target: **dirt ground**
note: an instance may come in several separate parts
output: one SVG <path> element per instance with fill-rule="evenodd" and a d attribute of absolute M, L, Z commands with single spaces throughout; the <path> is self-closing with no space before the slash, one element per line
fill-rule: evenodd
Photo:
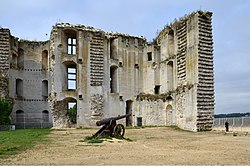
<path fill-rule="evenodd" d="M 74 129 L 58 130 L 52 131 L 49 137 L 50 141 L 43 144 L 38 145 L 31 149 L 9 158 L 0 161 L 0 165 L 171 165 L 175 164 L 182 165 L 235 165 L 250 165 L 250 133 L 238 133 L 236 137 L 231 133 L 226 134 L 223 132 L 202 132 L 196 133 L 176 130 L 165 127 L 156 127 L 158 128 L 128 129 L 126 131 L 125 137 L 134 140 L 131 142 L 124 140 L 119 140 L 105 141 L 99 144 L 91 144 L 84 142 L 78 142 L 86 136 L 89 136 L 95 133 L 96 129 Z"/>

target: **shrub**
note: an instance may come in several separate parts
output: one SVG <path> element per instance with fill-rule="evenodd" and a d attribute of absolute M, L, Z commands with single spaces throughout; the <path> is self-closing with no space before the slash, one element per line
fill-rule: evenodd
<path fill-rule="evenodd" d="M 11 110 L 10 103 L 7 99 L 1 98 L 0 99 L 0 125 L 9 125 L 11 122 L 9 117 L 11 113 Z"/>
<path fill-rule="evenodd" d="M 68 116 L 71 123 L 75 124 L 76 122 L 77 112 L 77 108 L 75 104 L 73 107 L 68 110 Z"/>

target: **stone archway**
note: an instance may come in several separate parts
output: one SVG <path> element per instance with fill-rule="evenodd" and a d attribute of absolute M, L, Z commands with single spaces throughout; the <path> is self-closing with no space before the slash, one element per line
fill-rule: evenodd
<path fill-rule="evenodd" d="M 168 125 L 172 125 L 173 123 L 173 110 L 172 105 L 168 104 L 166 108 L 166 123 L 167 127 Z"/>

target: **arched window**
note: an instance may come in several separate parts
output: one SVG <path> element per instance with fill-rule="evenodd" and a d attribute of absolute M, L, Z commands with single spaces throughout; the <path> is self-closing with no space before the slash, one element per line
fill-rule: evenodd
<path fill-rule="evenodd" d="M 172 125 L 174 120 L 173 117 L 174 119 L 173 114 L 173 110 L 172 105 L 168 104 L 170 105 L 167 105 L 166 110 L 166 124 L 168 125 Z"/>
<path fill-rule="evenodd" d="M 110 69 L 110 92 L 113 93 L 117 93 L 118 89 L 117 85 L 118 83 L 118 75 L 117 71 L 118 67 L 116 66 L 111 66 Z"/>
<path fill-rule="evenodd" d="M 169 61 L 171 62 L 168 62 L 167 67 L 167 79 L 168 85 L 167 83 L 168 90 L 173 90 L 173 80 L 174 82 L 173 75 L 173 61 Z"/>
<path fill-rule="evenodd" d="M 45 111 L 42 111 L 42 121 L 45 122 L 49 122 L 49 112 L 47 110 L 43 110 Z"/>
<path fill-rule="evenodd" d="M 16 96 L 20 97 L 23 96 L 23 81 L 20 79 L 16 79 Z"/>
<path fill-rule="evenodd" d="M 77 32 L 74 30 L 70 29 L 66 29 L 64 32 L 65 37 L 67 40 L 67 54 L 70 55 L 76 55 L 77 53 Z"/>
<path fill-rule="evenodd" d="M 118 45 L 117 40 L 118 39 L 110 39 L 110 58 L 113 59 L 117 59 L 117 48 L 118 50 L 117 43 Z"/>
<path fill-rule="evenodd" d="M 169 56 L 173 56 L 174 54 L 174 31 L 172 30 L 170 30 L 168 34 L 168 48 Z"/>
<path fill-rule="evenodd" d="M 12 56 L 11 63 L 11 67 L 12 67 L 16 68 L 17 66 L 17 55 L 13 53 Z"/>
<path fill-rule="evenodd" d="M 46 98 L 48 97 L 48 81 L 47 80 L 43 80 L 42 83 L 42 96 Z"/>
<path fill-rule="evenodd" d="M 47 70 L 48 68 L 48 51 L 46 50 L 45 49 L 42 53 L 42 68 L 43 70 Z"/>
<path fill-rule="evenodd" d="M 24 68 L 24 50 L 20 48 L 18 50 L 17 64 L 17 67 L 20 68 Z"/>

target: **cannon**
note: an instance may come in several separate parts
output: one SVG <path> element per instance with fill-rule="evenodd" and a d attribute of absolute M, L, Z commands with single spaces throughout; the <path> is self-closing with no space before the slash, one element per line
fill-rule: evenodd
<path fill-rule="evenodd" d="M 123 137 L 125 133 L 125 129 L 124 125 L 115 123 L 117 120 L 125 118 L 131 116 L 131 114 L 127 114 L 125 115 L 114 117 L 103 119 L 99 121 L 96 122 L 97 127 L 98 126 L 102 126 L 102 128 L 97 131 L 93 136 L 95 138 L 108 136 L 121 138 L 122 137 Z"/>

